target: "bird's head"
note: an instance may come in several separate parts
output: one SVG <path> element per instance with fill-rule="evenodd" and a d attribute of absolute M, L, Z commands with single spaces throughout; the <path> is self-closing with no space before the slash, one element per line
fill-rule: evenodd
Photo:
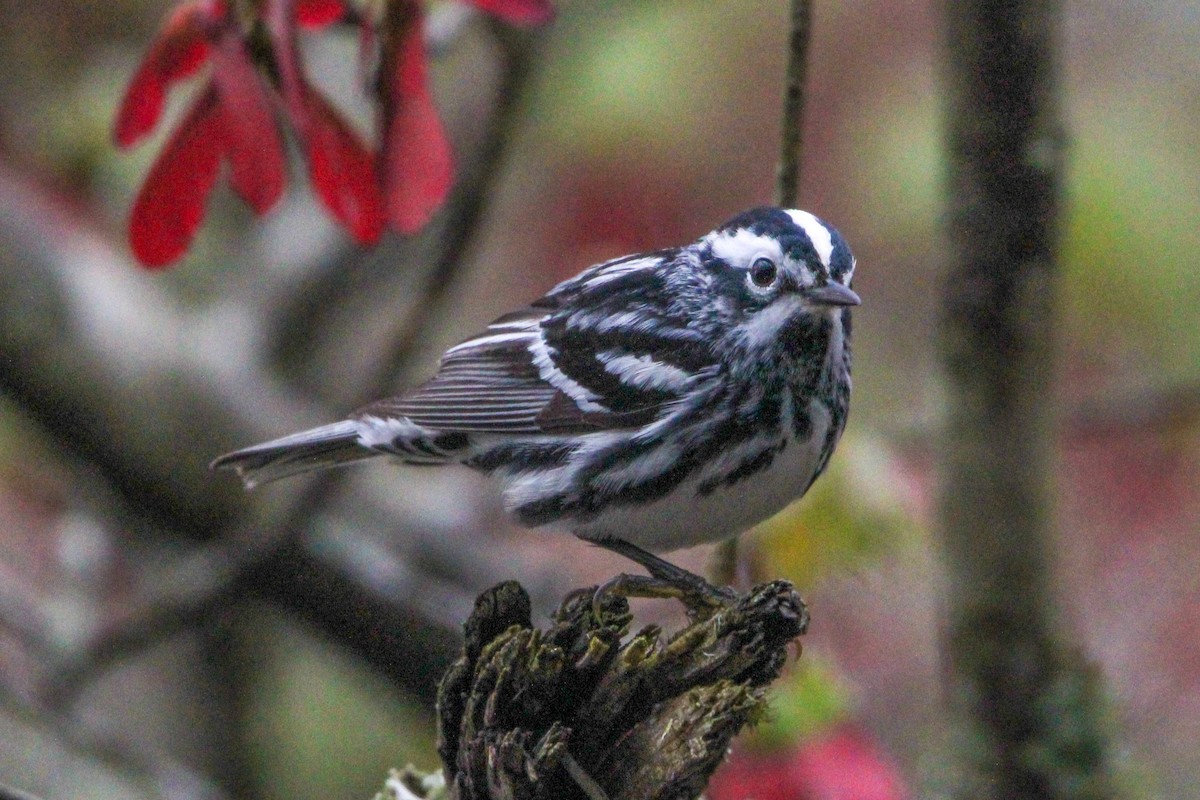
<path fill-rule="evenodd" d="M 808 328 L 825 320 L 842 319 L 847 308 L 860 304 L 860 298 L 851 288 L 855 262 L 848 246 L 837 230 L 806 211 L 761 207 L 741 213 L 699 240 L 701 262 L 708 270 L 720 309 L 751 345 L 777 341 L 791 329 Z"/>

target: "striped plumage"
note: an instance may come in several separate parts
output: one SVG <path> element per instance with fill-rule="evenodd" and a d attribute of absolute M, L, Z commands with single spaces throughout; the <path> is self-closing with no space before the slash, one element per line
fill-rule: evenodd
<path fill-rule="evenodd" d="M 616 537 L 657 552 L 721 539 L 740 532 L 802 495 L 826 465 L 845 423 L 850 395 L 850 309 L 859 299 L 850 289 L 855 260 L 838 232 L 806 212 L 759 207 L 740 215 L 688 246 L 620 258 L 592 267 L 521 310 L 502 316 L 477 336 L 447 350 L 433 379 L 407 393 L 367 406 L 342 422 L 227 454 L 214 465 L 236 469 L 248 485 L 385 453 L 411 463 L 461 463 L 496 476 L 503 485 L 505 505 L 526 526 L 560 525 L 586 538 Z"/>

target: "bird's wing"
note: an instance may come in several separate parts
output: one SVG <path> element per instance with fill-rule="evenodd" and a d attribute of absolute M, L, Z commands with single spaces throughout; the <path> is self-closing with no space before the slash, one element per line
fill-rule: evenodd
<path fill-rule="evenodd" d="M 657 269 L 669 255 L 654 254 L 608 262 L 560 285 L 525 309 L 502 316 L 481 333 L 446 351 L 435 377 L 408 393 L 362 408 L 356 417 L 404 417 L 422 427 L 442 431 L 508 434 L 576 433 L 637 427 L 651 422 L 675 404 L 693 385 L 715 368 L 709 349 L 685 320 L 670 320 L 665 304 L 665 289 Z"/>
<path fill-rule="evenodd" d="M 499 319 L 480 334 L 452 348 L 444 355 L 437 373 L 426 383 L 400 396 L 376 402 L 356 412 L 356 417 L 404 417 L 422 427 L 442 431 L 519 434 L 545 432 L 538 421 L 539 413 L 552 403 L 557 390 L 541 378 L 529 348 L 540 338 L 536 327 L 544 311 L 525 317 L 511 314 Z"/>

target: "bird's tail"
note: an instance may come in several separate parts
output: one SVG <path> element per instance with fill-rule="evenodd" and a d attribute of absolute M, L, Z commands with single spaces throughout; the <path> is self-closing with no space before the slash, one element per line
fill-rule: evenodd
<path fill-rule="evenodd" d="M 211 469 L 234 469 L 247 488 L 300 473 L 337 466 L 380 455 L 379 451 L 363 446 L 360 441 L 358 424 L 353 420 L 346 420 L 252 446 L 223 455 L 212 462 Z"/>

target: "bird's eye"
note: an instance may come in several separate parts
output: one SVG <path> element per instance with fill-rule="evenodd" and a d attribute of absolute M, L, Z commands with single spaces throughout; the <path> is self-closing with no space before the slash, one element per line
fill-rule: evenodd
<path fill-rule="evenodd" d="M 778 276 L 778 270 L 775 264 L 768 258 L 762 257 L 757 259 L 751 264 L 748 275 L 752 283 L 759 288 L 767 288 L 774 284 Z"/>

